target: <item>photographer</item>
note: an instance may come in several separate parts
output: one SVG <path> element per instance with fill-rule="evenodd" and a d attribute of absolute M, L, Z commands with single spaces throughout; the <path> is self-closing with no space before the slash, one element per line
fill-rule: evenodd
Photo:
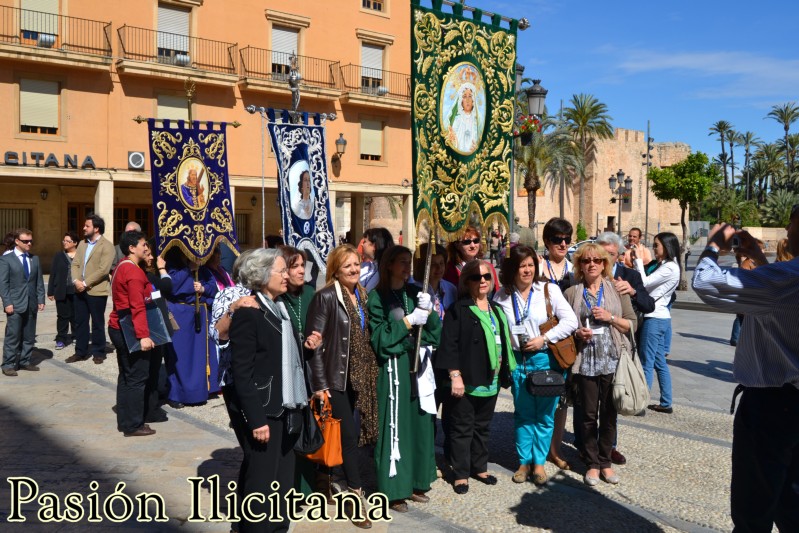
<path fill-rule="evenodd" d="M 708 244 L 695 271 L 692 284 L 695 291 L 705 303 L 722 310 L 746 315 L 734 360 L 734 377 L 743 393 L 735 418 L 733 436 L 731 499 L 731 515 L 737 531 L 771 531 L 773 523 L 782 531 L 799 531 L 799 385 L 799 337 L 795 334 L 799 311 L 799 260 L 768 264 L 755 239 L 745 231 L 737 231 L 727 224 L 713 226 L 708 238 Z M 737 247 L 740 252 L 765 265 L 752 270 L 736 269 L 725 271 L 718 266 L 719 251 L 731 249 L 734 235 L 738 237 Z M 795 255 L 799 252 L 799 203 L 792 208 L 788 230 L 789 250 Z"/>

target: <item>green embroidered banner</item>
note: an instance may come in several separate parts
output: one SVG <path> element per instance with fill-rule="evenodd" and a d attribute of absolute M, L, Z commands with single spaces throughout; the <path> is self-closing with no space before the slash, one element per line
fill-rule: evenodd
<path fill-rule="evenodd" d="M 453 13 L 443 13 L 441 0 L 432 0 L 432 8 L 421 6 L 420 0 L 411 0 L 413 170 L 414 174 L 414 206 L 417 230 L 424 224 L 433 224 L 452 241 L 474 217 L 482 227 L 498 222 L 501 227 L 508 228 L 508 204 L 512 155 L 517 21 L 513 19 L 508 28 L 501 27 L 500 15 L 493 15 L 490 23 L 483 22 L 483 12 L 477 9 L 466 19 L 461 3 L 451 6 Z"/>

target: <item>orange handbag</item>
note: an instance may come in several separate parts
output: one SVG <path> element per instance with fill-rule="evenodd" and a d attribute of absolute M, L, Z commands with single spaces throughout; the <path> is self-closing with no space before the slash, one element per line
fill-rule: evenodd
<path fill-rule="evenodd" d="M 332 413 L 332 407 L 328 398 L 325 394 L 321 407 L 317 398 L 315 396 L 311 401 L 311 408 L 316 419 L 324 439 L 323 445 L 315 452 L 311 454 L 307 454 L 306 458 L 311 461 L 329 467 L 333 467 L 343 464 L 341 441 L 341 434 L 340 419 L 333 418 Z"/>

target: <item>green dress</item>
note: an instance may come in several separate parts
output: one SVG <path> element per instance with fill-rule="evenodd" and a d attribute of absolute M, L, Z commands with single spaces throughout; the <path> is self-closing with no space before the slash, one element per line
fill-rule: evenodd
<path fill-rule="evenodd" d="M 311 285 L 305 284 L 298 295 L 286 293 L 278 297 L 278 301 L 283 302 L 287 310 L 293 326 L 295 330 L 301 335 L 302 342 L 304 342 L 304 333 L 308 309 L 315 292 Z M 314 490 L 316 479 L 316 464 L 297 454 L 295 468 L 295 479 L 294 488 L 305 496 L 309 496 Z M 301 352 L 304 348 L 300 346 Z"/>
<path fill-rule="evenodd" d="M 378 361 L 379 371 L 377 386 L 379 421 L 379 435 L 374 454 L 376 465 L 378 489 L 391 501 L 410 497 L 414 490 L 427 491 L 436 477 L 434 438 L 434 425 L 435 415 L 422 411 L 418 397 L 411 398 L 411 385 L 416 376 L 410 373 L 410 366 L 415 348 L 415 338 L 404 324 L 403 317 L 414 309 L 419 288 L 407 285 L 404 289 L 383 293 L 373 290 L 369 295 L 368 302 L 372 345 Z M 437 313 L 431 312 L 423 331 L 422 345 L 437 347 L 440 339 L 441 323 Z M 391 465 L 392 433 L 391 422 L 395 415 L 400 459 L 395 462 L 396 475 L 390 477 Z M 392 388 L 397 394 L 396 411 L 392 413 L 390 395 Z M 396 371 L 399 380 L 398 389 L 393 385 L 388 368 Z"/>

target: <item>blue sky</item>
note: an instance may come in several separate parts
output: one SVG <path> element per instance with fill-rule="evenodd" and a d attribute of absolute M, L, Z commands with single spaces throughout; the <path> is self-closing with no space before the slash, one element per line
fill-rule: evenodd
<path fill-rule="evenodd" d="M 591 93 L 607 105 L 615 127 L 646 130 L 647 119 L 651 120 L 651 134 L 656 142 L 681 141 L 714 157 L 720 153 L 720 143 L 708 134 L 708 128 L 718 120 L 728 120 L 736 131 L 752 131 L 764 141 L 772 142 L 783 135 L 782 127 L 771 119 L 764 119 L 772 105 L 799 100 L 799 46 L 795 38 L 795 24 L 799 17 L 799 2 L 788 1 L 755 3 L 731 0 L 725 2 L 704 0 L 660 2 L 603 2 L 540 0 L 467 0 L 467 4 L 515 18 L 528 17 L 532 26 L 519 34 L 518 61 L 526 67 L 525 77 L 540 78 L 544 87 L 548 89 L 547 106 L 550 113 L 557 113 L 561 98 L 566 106 L 573 93 Z M 736 148 L 736 165 L 742 160 L 743 148 Z M 791 130 L 799 132 L 799 122 Z"/>

